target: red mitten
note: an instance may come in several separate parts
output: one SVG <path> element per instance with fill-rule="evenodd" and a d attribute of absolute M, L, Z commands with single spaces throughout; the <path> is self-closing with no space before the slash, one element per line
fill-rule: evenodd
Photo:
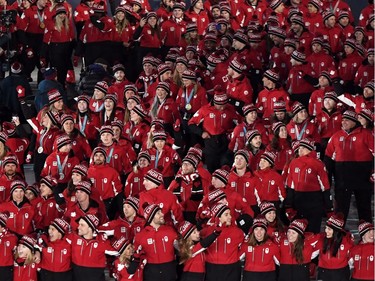
<path fill-rule="evenodd" d="M 27 58 L 31 59 L 32 58 L 34 57 L 34 52 L 32 48 L 27 48 L 25 51 Z"/>
<path fill-rule="evenodd" d="M 22 86 L 20 85 L 16 87 L 17 95 L 19 99 L 21 99 L 25 97 L 25 88 Z"/>
<path fill-rule="evenodd" d="M 289 209 L 286 209 L 286 215 L 288 219 L 290 222 L 293 221 L 293 220 L 297 214 L 297 211 L 291 208 L 287 208 Z"/>
<path fill-rule="evenodd" d="M 33 152 L 29 151 L 26 157 L 25 162 L 28 164 L 30 164 L 32 161 Z"/>
<path fill-rule="evenodd" d="M 180 128 L 181 124 L 180 119 L 177 119 L 174 123 L 173 128 L 175 132 L 179 132 L 180 130 Z"/>

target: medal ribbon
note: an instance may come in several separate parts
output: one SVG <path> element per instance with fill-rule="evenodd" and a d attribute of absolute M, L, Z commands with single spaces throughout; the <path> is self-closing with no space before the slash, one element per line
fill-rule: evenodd
<path fill-rule="evenodd" d="M 156 156 L 154 168 L 157 169 L 159 160 L 161 156 L 162 152 L 161 151 L 159 155 L 159 151 L 157 150 L 156 150 Z"/>
<path fill-rule="evenodd" d="M 185 97 L 186 105 L 190 104 L 190 102 L 192 98 L 195 93 L 195 91 L 194 87 L 193 87 L 189 95 L 187 95 L 186 90 L 184 91 Z"/>
<path fill-rule="evenodd" d="M 39 145 L 40 143 L 39 147 L 43 147 L 43 141 L 46 135 L 47 135 L 48 130 L 47 128 L 45 132 L 41 134 L 41 136 L 39 140 Z"/>
<path fill-rule="evenodd" d="M 307 126 L 307 122 L 306 122 L 303 127 L 300 133 L 298 130 L 298 127 L 299 126 L 295 125 L 296 133 L 297 140 L 301 140 L 302 136 L 303 135 L 305 130 Z"/>
<path fill-rule="evenodd" d="M 57 162 L 59 174 L 62 174 L 65 167 L 67 163 L 68 157 L 68 156 L 67 154 L 62 164 L 61 163 L 60 157 L 59 155 L 55 156 L 57 157 Z"/>
<path fill-rule="evenodd" d="M 112 147 L 109 154 L 106 159 L 106 163 L 110 163 L 114 148 Z"/>
<path fill-rule="evenodd" d="M 80 131 L 85 137 L 85 133 L 84 132 L 86 127 L 87 121 L 87 115 L 85 115 L 82 123 L 81 120 L 81 116 L 79 119 L 79 125 Z"/>

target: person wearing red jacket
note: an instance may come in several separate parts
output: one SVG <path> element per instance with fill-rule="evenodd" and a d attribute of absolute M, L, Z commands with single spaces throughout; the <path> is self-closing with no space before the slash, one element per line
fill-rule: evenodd
<path fill-rule="evenodd" d="M 222 225 L 221 229 L 221 233 L 211 245 L 206 249 L 206 275 L 205 280 L 210 281 L 216 280 L 217 281 L 229 280 L 238 281 L 241 279 L 241 271 L 239 259 L 241 245 L 244 238 L 244 233 L 236 226 L 232 220 L 231 212 L 228 206 L 218 203 L 211 210 L 215 222 L 213 225 L 207 226 L 201 231 L 203 239 L 213 232 L 217 226 L 217 224 Z"/>
<path fill-rule="evenodd" d="M 209 104 L 199 109 L 188 122 L 191 132 L 201 137 L 204 141 L 205 147 L 204 151 L 207 168 L 210 172 L 216 171 L 214 170 L 226 163 L 230 166 L 231 162 L 228 156 L 228 136 L 233 130 L 235 126 L 241 119 L 232 106 L 227 104 L 228 102 L 228 96 L 224 93 L 218 92 L 214 94 L 213 105 Z"/>
<path fill-rule="evenodd" d="M 24 182 L 19 180 L 15 180 L 11 183 L 10 190 L 10 197 L 9 201 L 4 202 L 0 204 L 0 213 L 4 213 L 8 215 L 7 225 L 8 229 L 17 235 L 22 236 L 22 235 L 31 234 L 34 230 L 34 226 L 35 208 L 29 202 L 25 196 L 24 193 L 26 186 Z"/>
<path fill-rule="evenodd" d="M 348 12 L 349 16 L 350 22 L 354 22 L 354 18 L 350 7 L 348 3 L 343 1 L 335 0 L 330 0 L 326 1 L 323 1 L 323 10 L 328 10 L 333 12 L 335 17 L 337 18 L 339 16 L 339 12 L 342 10 L 346 10 Z"/>
<path fill-rule="evenodd" d="M 184 19 L 184 14 L 185 6 L 183 2 L 175 2 L 172 8 L 172 16 L 168 20 L 163 22 L 161 26 L 161 38 L 163 46 L 162 54 L 163 58 L 168 53 L 169 49 L 176 46 L 180 46 L 183 42 L 183 36 L 182 36 L 186 29 L 186 22 Z"/>
<path fill-rule="evenodd" d="M 49 281 L 72 281 L 72 276 L 71 264 L 72 258 L 71 245 L 67 242 L 66 237 L 68 236 L 70 228 L 69 224 L 64 220 L 60 218 L 56 218 L 50 222 L 47 235 L 43 235 L 38 241 L 36 248 L 40 251 L 41 255 L 40 272 L 42 280 Z"/>
<path fill-rule="evenodd" d="M 244 122 L 241 123 L 236 126 L 233 131 L 230 142 L 228 146 L 229 150 L 235 152 L 240 149 L 244 149 L 246 145 L 246 141 L 248 136 L 248 132 L 254 130 L 258 130 L 261 135 L 262 141 L 263 143 L 268 144 L 269 140 L 267 131 L 264 125 L 262 119 L 258 118 L 257 107 L 252 103 L 245 105 L 242 109 L 244 118 Z"/>
<path fill-rule="evenodd" d="M 37 280 L 37 271 L 39 270 L 39 266 L 36 262 L 36 251 L 35 253 L 36 240 L 32 237 L 27 235 L 23 235 L 20 239 L 16 250 L 14 254 L 13 281 L 32 280 Z M 40 257 L 37 261 L 40 262 Z"/>
<path fill-rule="evenodd" d="M 88 214 L 93 215 L 99 218 L 100 225 L 108 221 L 106 214 L 105 208 L 100 205 L 100 204 L 90 197 L 92 190 L 91 183 L 87 181 L 81 181 L 76 184 L 75 197 L 75 202 L 72 204 L 68 204 L 68 202 L 65 202 L 63 194 L 59 194 L 56 199 L 56 203 L 60 205 L 60 208 L 65 208 L 63 219 L 70 223 L 69 224 L 74 231 L 77 229 L 78 225 L 77 219 Z"/>
<path fill-rule="evenodd" d="M 155 58 L 147 55 L 143 57 L 142 62 L 143 71 L 140 73 L 135 83 L 136 86 L 138 90 L 138 94 L 142 97 L 144 98 L 148 96 L 148 87 L 152 85 L 156 80 L 157 78 L 157 74 L 156 67 L 154 64 Z"/>
<path fill-rule="evenodd" d="M 88 141 L 80 131 L 74 126 L 74 118 L 72 115 L 68 114 L 63 114 L 61 117 L 61 131 L 66 134 L 71 138 L 72 142 L 72 150 L 74 154 L 78 159 L 80 162 L 85 161 L 89 162 L 88 161 L 91 155 L 92 151 Z"/>
<path fill-rule="evenodd" d="M 13 281 L 13 265 L 14 261 L 13 256 L 14 251 L 17 245 L 17 236 L 8 230 L 7 225 L 8 216 L 4 213 L 0 213 L 0 250 L 2 254 L 2 258 L 0 261 L 0 275 L 2 276 L 2 280 L 7 281 Z"/>
<path fill-rule="evenodd" d="M 246 137 L 247 137 L 245 150 L 246 149 L 249 153 L 249 163 L 248 165 L 252 171 L 256 171 L 259 165 L 260 159 L 260 157 L 265 150 L 265 145 L 263 144 L 260 132 L 257 130 L 252 130 L 248 132 L 247 131 Z"/>
<path fill-rule="evenodd" d="M 288 208 L 291 208 L 297 211 L 297 214 L 309 221 L 308 230 L 314 233 L 319 233 L 323 215 L 323 213 L 329 213 L 333 211 L 332 201 L 330 191 L 330 184 L 326 168 L 323 162 L 316 158 L 316 153 L 314 152 L 314 142 L 307 139 L 302 139 L 299 143 L 299 157 L 292 160 L 289 166 L 286 182 L 287 192 L 287 196 L 284 203 L 288 213 Z"/>
<path fill-rule="evenodd" d="M 172 192 L 176 195 L 183 209 L 184 219 L 193 223 L 197 222 L 195 220 L 197 210 L 200 202 L 207 193 L 208 191 L 208 187 L 204 185 L 201 177 L 196 170 L 199 161 L 198 158 L 188 154 L 182 161 L 181 170 L 177 174 L 175 178 L 171 183 L 167 189 Z"/>
<path fill-rule="evenodd" d="M 165 189 L 164 187 L 162 174 L 156 170 L 150 169 L 147 173 L 144 178 L 144 185 L 146 190 L 139 194 L 140 206 L 138 213 L 143 216 L 145 211 L 144 209 L 144 205 L 157 204 L 161 209 L 165 217 L 165 220 L 168 225 L 177 225 L 183 221 L 183 217 L 182 208 L 178 201 L 177 197 L 170 191 Z"/>
<path fill-rule="evenodd" d="M 71 245 L 73 277 L 74 280 L 83 280 L 87 279 L 95 281 L 104 281 L 105 279 L 104 270 L 106 266 L 106 255 L 116 255 L 117 253 L 113 248 L 108 240 L 102 235 L 97 233 L 97 228 L 99 225 L 99 219 L 94 215 L 88 214 L 79 218 L 78 219 L 78 231 L 70 234 L 66 238 L 67 242 Z"/>
<path fill-rule="evenodd" d="M 356 73 L 354 80 L 354 84 L 359 87 L 363 89 L 367 83 L 371 81 L 374 77 L 374 48 L 369 48 L 367 51 L 367 57 L 362 63 L 359 67 Z"/>
<path fill-rule="evenodd" d="M 150 125 L 147 119 L 148 113 L 145 109 L 143 105 L 137 103 L 130 112 L 130 119 L 125 125 L 123 130 L 128 137 L 132 140 L 134 151 L 138 154 L 142 149 L 143 143 L 147 142 L 148 133 L 150 130 Z"/>
<path fill-rule="evenodd" d="M 132 168 L 132 163 L 136 160 L 136 155 L 133 149 L 124 150 L 118 143 L 114 141 L 113 137 L 114 135 L 112 127 L 109 125 L 105 125 L 100 128 L 100 134 L 101 144 L 98 145 L 105 150 L 106 154 L 106 163 L 115 169 L 119 172 L 121 178 L 121 182 L 125 182 L 126 176 L 131 172 Z"/>
<path fill-rule="evenodd" d="M 316 36 L 312 39 L 311 44 L 312 53 L 311 54 L 307 56 L 306 60 L 316 74 L 322 73 L 322 71 L 327 71 L 327 69 L 335 69 L 335 62 L 333 58 L 333 57 L 326 53 L 323 49 L 323 44 L 324 42 L 323 37 L 317 36 Z"/>
<path fill-rule="evenodd" d="M 104 6 L 104 2 L 93 3 L 92 9 L 92 13 L 90 9 L 90 15 L 89 20 L 85 21 L 85 23 L 81 31 L 77 47 L 75 51 L 75 55 L 80 57 L 84 56 L 86 65 L 92 65 L 97 58 L 102 58 L 110 62 L 111 62 L 112 55 L 110 49 L 112 42 L 113 34 L 116 29 L 112 18 L 106 15 L 106 11 Z"/>
<path fill-rule="evenodd" d="M 243 73 L 246 69 L 246 65 L 243 64 L 241 60 L 240 61 L 238 57 L 230 61 L 227 74 L 228 82 L 227 80 L 226 91 L 228 94 L 229 101 L 235 108 L 237 112 L 241 113 L 243 106 L 253 102 L 253 89 L 248 78 Z"/>
<path fill-rule="evenodd" d="M 46 160 L 42 171 L 40 176 L 44 177 L 48 175 L 53 177 L 57 179 L 58 183 L 63 184 L 67 184 L 71 177 L 72 171 L 75 165 L 79 164 L 78 158 L 74 156 L 71 152 L 72 146 L 72 141 L 68 135 L 64 134 L 57 137 L 55 143 L 56 150 L 49 155 Z"/>
<path fill-rule="evenodd" d="M 0 179 L 0 203 L 2 203 L 8 200 L 10 195 L 10 189 L 11 183 L 15 180 L 23 180 L 23 176 L 17 172 L 17 168 L 19 165 L 18 161 L 15 155 L 6 155 L 2 161 L 2 169 Z"/>
<path fill-rule="evenodd" d="M 241 246 L 241 254 L 240 258 L 245 260 L 244 270 L 243 275 L 244 275 L 243 280 L 246 281 L 257 280 L 272 281 L 276 280 L 276 265 L 279 265 L 280 255 L 278 246 L 272 242 L 271 237 L 268 236 L 267 231 L 268 228 L 266 219 L 262 215 L 258 215 L 254 220 L 247 239 Z"/>
<path fill-rule="evenodd" d="M 55 200 L 53 191 L 57 188 L 57 184 L 58 184 L 56 179 L 49 176 L 46 176 L 41 179 L 40 184 L 40 195 L 42 199 L 40 203 L 36 206 L 34 219 L 35 223 L 35 227 L 39 232 L 46 231 L 51 221 L 52 221 L 56 218 L 61 218 L 63 215 L 63 210 L 57 205 Z"/>
<path fill-rule="evenodd" d="M 150 154 L 146 151 L 140 151 L 137 157 L 137 164 L 133 167 L 133 171 L 129 174 L 125 183 L 124 190 L 124 197 L 126 198 L 129 196 L 138 196 L 139 193 L 145 190 L 143 183 L 144 177 L 149 169 L 151 168 L 150 164 L 151 162 L 151 158 Z"/>
<path fill-rule="evenodd" d="M 83 0 L 75 7 L 73 17 L 77 33 L 77 38 L 81 37 L 80 36 L 81 31 L 86 21 L 90 20 L 90 12 L 91 8 L 94 3 L 94 1 L 90 0 Z"/>
<path fill-rule="evenodd" d="M 261 156 L 258 170 L 254 172 L 254 176 L 255 176 L 259 179 L 260 183 L 255 189 L 258 198 L 258 202 L 268 201 L 274 204 L 278 210 L 278 214 L 280 209 L 279 206 L 282 204 L 286 197 L 286 190 L 284 186 L 284 182 L 282 177 L 279 173 L 274 170 L 274 165 L 276 156 L 273 152 L 265 151 Z"/>
<path fill-rule="evenodd" d="M 290 95 L 291 101 L 297 101 L 301 103 L 306 107 L 308 106 L 308 102 L 312 92 L 314 91 L 314 87 L 305 79 L 305 76 L 311 76 L 315 78 L 316 74 L 310 66 L 306 62 L 306 56 L 303 52 L 303 50 L 295 50 L 291 55 L 291 64 L 292 66 L 289 72 L 288 79 L 286 83 L 286 88 Z"/>
<path fill-rule="evenodd" d="M 305 23 L 302 14 L 299 12 L 297 13 L 291 17 L 290 21 L 291 23 L 289 35 L 288 37 L 296 39 L 299 43 L 299 47 L 304 49 L 307 56 L 311 54 L 311 44 L 314 37 L 313 33 L 310 32 L 308 28 L 305 27 Z"/>
<path fill-rule="evenodd" d="M 244 198 L 255 214 L 259 212 L 257 206 L 258 204 L 257 199 L 256 189 L 259 189 L 261 184 L 251 171 L 248 166 L 249 162 L 249 154 L 247 150 L 241 149 L 235 153 L 234 159 L 233 168 L 228 177 L 228 182 L 227 184 L 229 188 L 237 193 Z M 229 193 L 227 197 L 229 198 Z M 232 205 L 232 203 L 229 204 Z"/>
<path fill-rule="evenodd" d="M 118 211 L 120 211 L 120 207 L 118 195 L 122 195 L 122 186 L 119 174 L 113 167 L 109 166 L 106 162 L 107 154 L 103 148 L 97 146 L 94 150 L 91 157 L 92 161 L 89 168 L 87 172 L 87 176 L 93 184 L 93 188 L 97 189 L 99 191 L 100 195 L 104 202 L 106 208 L 106 212 L 109 219 L 113 219 Z"/>
<path fill-rule="evenodd" d="M 320 158 L 324 160 L 324 153 L 328 142 L 332 135 L 341 129 L 342 115 L 340 111 L 337 107 L 338 100 L 337 95 L 334 91 L 329 91 L 324 94 L 323 107 L 320 113 L 316 115 L 315 121 L 317 125 L 319 133 L 322 139 L 321 144 L 322 148 Z"/>
<path fill-rule="evenodd" d="M 357 281 L 374 280 L 374 271 L 372 270 L 374 267 L 374 226 L 371 222 L 360 221 L 358 228 L 360 239 L 359 243 L 352 248 L 349 255 L 350 258 L 349 263 L 350 267 L 353 268 L 352 275 L 352 280 Z"/>
<path fill-rule="evenodd" d="M 50 66 L 57 69 L 57 79 L 64 87 L 67 76 L 69 70 L 73 70 L 73 66 L 71 58 L 75 41 L 74 27 L 72 19 L 68 17 L 66 8 L 62 4 L 55 6 L 55 14 L 52 21 L 47 21 L 45 31 L 43 38 L 43 46 L 41 52 L 41 59 L 45 59 L 49 62 Z"/>
<path fill-rule="evenodd" d="M 323 19 L 321 14 L 322 8 L 321 1 L 317 0 L 309 0 L 307 4 L 307 13 L 304 13 L 304 21 L 305 25 L 309 31 L 313 34 L 317 32 L 319 32 L 323 25 Z"/>
<path fill-rule="evenodd" d="M 286 235 L 281 236 L 278 243 L 280 251 L 280 258 L 279 281 L 306 281 L 310 280 L 309 275 L 309 264 L 313 258 L 314 258 L 318 255 L 319 251 L 314 248 L 316 241 L 316 237 L 310 235 L 312 234 L 305 233 L 308 223 L 307 219 L 297 219 L 292 221 L 288 228 Z"/>
<path fill-rule="evenodd" d="M 348 264 L 350 251 L 353 246 L 353 241 L 350 233 L 347 233 L 344 227 L 345 222 L 344 219 L 343 214 L 337 213 L 339 214 L 334 214 L 328 218 L 325 229 L 325 232 L 320 234 L 318 242 L 315 247 L 319 250 L 318 277 L 322 281 L 329 280 L 335 281 L 344 280 L 349 280 L 350 271 Z"/>
<path fill-rule="evenodd" d="M 175 174 L 181 164 L 181 159 L 177 152 L 168 145 L 166 145 L 166 141 L 167 137 L 166 133 L 163 131 L 154 131 L 152 139 L 153 141 L 153 147 L 147 150 L 151 158 L 150 166 L 154 169 L 159 170 L 162 174 L 164 183 L 167 188 L 172 181 Z"/>
<path fill-rule="evenodd" d="M 277 241 L 281 235 L 284 235 L 286 230 L 284 225 L 280 217 L 284 215 L 281 213 L 277 214 L 276 212 L 277 210 L 274 204 L 270 202 L 266 202 L 262 202 L 259 206 L 260 210 L 260 214 L 263 215 L 267 222 L 267 234 L 273 241 Z"/>
<path fill-rule="evenodd" d="M 337 24 L 336 23 L 336 18 L 334 14 L 329 10 L 325 10 L 322 14 L 324 25 L 320 32 L 324 35 L 323 36 L 324 40 L 327 40 L 331 48 L 331 51 L 333 55 L 337 55 L 338 53 L 342 51 L 343 43 L 345 39 L 345 34 L 344 36 L 343 29 Z"/>
<path fill-rule="evenodd" d="M 346 110 L 342 116 L 342 129 L 334 134 L 329 141 L 325 153 L 325 160 L 329 174 L 334 176 L 335 182 L 335 189 L 336 211 L 343 213 L 346 219 L 348 215 L 351 195 L 355 194 L 359 219 L 371 221 L 371 199 L 372 185 L 370 178 L 373 172 L 374 148 L 374 136 L 372 132 L 362 127 L 357 120 L 357 115 L 354 111 Z"/>
<path fill-rule="evenodd" d="M 113 236 L 116 239 L 120 239 L 122 236 L 130 241 L 133 241 L 134 237 L 138 233 L 144 228 L 145 220 L 137 214 L 139 207 L 139 199 L 135 197 L 129 196 L 123 202 L 123 211 L 124 217 L 121 216 L 114 220 L 112 220 L 98 227 L 98 231 L 104 233 L 109 236 Z"/>
<path fill-rule="evenodd" d="M 337 92 L 339 97 L 338 97 L 340 101 L 347 105 L 347 106 L 355 108 L 355 112 L 358 113 L 363 109 L 368 109 L 372 111 L 373 111 L 374 105 L 375 80 L 372 80 L 365 85 L 362 93 L 354 95 L 349 93 L 350 92 L 345 92 L 342 96 L 340 91 L 341 89 Z"/>
<path fill-rule="evenodd" d="M 141 258 L 147 259 L 147 263 L 144 268 L 144 272 L 143 281 L 172 281 L 176 280 L 176 259 L 174 249 L 174 245 L 177 240 L 177 234 L 174 228 L 166 223 L 162 210 L 157 204 L 151 204 L 144 208 L 143 215 L 146 221 L 146 225 L 144 229 L 134 237 L 134 245 L 135 251 L 133 264 L 137 267 Z"/>
<path fill-rule="evenodd" d="M 269 69 L 265 72 L 262 80 L 264 88 L 261 92 L 260 90 L 256 103 L 256 107 L 259 112 L 262 113 L 263 119 L 269 119 L 274 112 L 274 106 L 275 102 L 285 101 L 287 111 L 290 111 L 290 101 L 289 94 L 281 87 L 280 82 L 280 76 L 275 69 Z"/>
<path fill-rule="evenodd" d="M 198 28 L 198 35 L 202 36 L 203 35 L 205 34 L 207 26 L 208 26 L 209 22 L 210 22 L 206 11 L 204 10 L 203 5 L 203 1 L 201 0 L 192 0 L 191 5 L 189 10 L 185 12 L 185 16 L 189 19 L 189 21 L 196 23 Z"/>
<path fill-rule="evenodd" d="M 77 98 L 77 112 L 75 115 L 75 126 L 79 131 L 88 141 L 91 147 L 94 147 L 93 143 L 95 143 L 97 139 L 98 135 L 98 131 L 97 130 L 100 126 L 99 118 L 96 114 L 92 114 L 90 110 L 89 111 L 90 97 L 87 95 L 79 95 Z"/>
<path fill-rule="evenodd" d="M 275 156 L 274 163 L 274 169 L 280 174 L 281 174 L 286 164 L 289 163 L 293 156 L 292 143 L 291 137 L 288 134 L 285 124 L 281 122 L 274 122 L 272 126 L 273 137 L 270 143 L 266 148 L 266 151 L 272 152 Z"/>

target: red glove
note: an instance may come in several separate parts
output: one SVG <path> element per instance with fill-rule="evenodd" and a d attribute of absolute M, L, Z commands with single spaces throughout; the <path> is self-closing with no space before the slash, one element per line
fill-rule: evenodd
<path fill-rule="evenodd" d="M 16 87 L 17 94 L 19 99 L 21 99 L 25 97 L 25 88 L 22 86 L 20 85 Z"/>
<path fill-rule="evenodd" d="M 327 219 L 329 219 L 333 214 L 334 216 L 334 212 L 330 211 L 329 210 L 326 214 Z"/>
<path fill-rule="evenodd" d="M 73 66 L 76 67 L 78 66 L 78 64 L 80 57 L 78 56 L 74 56 L 73 59 Z"/>
<path fill-rule="evenodd" d="M 206 219 L 211 218 L 212 214 L 210 208 L 207 207 L 206 209 L 201 212 L 200 217 L 202 219 Z"/>
<path fill-rule="evenodd" d="M 47 62 L 45 58 L 41 58 L 40 61 L 40 65 L 42 68 L 46 68 L 47 66 Z"/>
<path fill-rule="evenodd" d="M 287 208 L 289 209 L 286 209 L 286 215 L 288 219 L 290 222 L 293 221 L 293 220 L 297 214 L 297 211 L 291 208 Z"/>
<path fill-rule="evenodd" d="M 177 119 L 174 123 L 173 128 L 175 132 L 179 132 L 180 130 L 180 128 L 181 124 L 180 119 Z"/>

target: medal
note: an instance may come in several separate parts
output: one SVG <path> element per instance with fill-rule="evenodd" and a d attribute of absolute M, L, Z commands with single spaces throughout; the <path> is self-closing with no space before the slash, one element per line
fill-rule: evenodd
<path fill-rule="evenodd" d="M 189 111 L 189 109 L 190 111 L 192 107 L 190 103 L 189 103 L 185 105 L 185 109 Z"/>
<path fill-rule="evenodd" d="M 37 151 L 39 154 L 43 153 L 43 147 L 39 147 L 37 150 Z"/>
<path fill-rule="evenodd" d="M 41 22 L 39 25 L 40 28 L 43 29 L 45 28 L 45 26 L 44 22 Z"/>
<path fill-rule="evenodd" d="M 64 178 L 64 174 L 63 173 L 59 173 L 60 180 L 63 180 Z"/>

